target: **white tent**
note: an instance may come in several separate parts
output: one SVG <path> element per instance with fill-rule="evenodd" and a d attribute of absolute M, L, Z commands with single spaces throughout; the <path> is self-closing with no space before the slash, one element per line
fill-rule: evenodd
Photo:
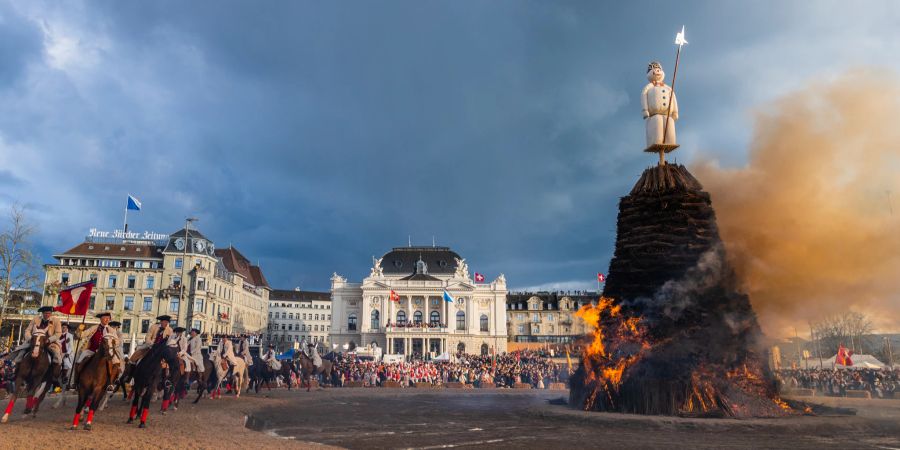
<path fill-rule="evenodd" d="M 820 367 L 819 359 L 813 358 L 803 361 L 800 367 L 804 369 L 808 368 L 813 369 L 822 368 L 829 369 L 833 368 L 840 369 L 884 369 L 886 365 L 873 356 L 865 354 L 859 354 L 850 356 L 853 366 L 844 366 L 835 363 L 837 354 L 827 359 L 823 359 Z"/>
<path fill-rule="evenodd" d="M 440 355 L 434 358 L 433 357 L 433 361 L 450 361 L 450 356 L 448 352 L 445 352 Z"/>

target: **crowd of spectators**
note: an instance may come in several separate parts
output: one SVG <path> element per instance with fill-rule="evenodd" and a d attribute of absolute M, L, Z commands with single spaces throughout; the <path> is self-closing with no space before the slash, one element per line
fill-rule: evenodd
<path fill-rule="evenodd" d="M 455 382 L 481 387 L 492 385 L 498 387 L 512 387 L 520 383 L 530 384 L 533 388 L 542 389 L 549 387 L 549 384 L 563 381 L 566 377 L 566 368 L 552 361 L 546 353 L 520 352 L 518 353 L 507 353 L 495 356 L 485 355 L 459 355 L 452 361 L 427 361 L 417 360 L 389 363 L 360 359 L 351 354 L 334 353 L 335 368 L 332 381 L 334 385 L 340 386 L 350 381 L 359 382 L 372 387 L 383 386 L 386 381 L 398 382 L 401 387 L 411 387 L 422 384 L 439 385 Z"/>
<path fill-rule="evenodd" d="M 820 394 L 828 396 L 846 396 L 848 390 L 860 390 L 870 392 L 872 398 L 900 398 L 900 368 L 892 369 L 788 369 L 776 371 L 776 376 L 780 385 L 787 389 L 812 389 Z"/>

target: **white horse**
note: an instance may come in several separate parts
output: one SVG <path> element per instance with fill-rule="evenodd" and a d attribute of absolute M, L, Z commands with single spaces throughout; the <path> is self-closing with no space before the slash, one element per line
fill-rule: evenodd
<path fill-rule="evenodd" d="M 249 382 L 249 378 L 245 361 L 240 358 L 236 358 L 236 363 L 232 371 L 232 385 L 237 397 L 239 397 L 242 390 L 246 389 Z M 211 355 L 210 360 L 212 362 L 217 374 L 217 378 L 221 385 L 221 382 L 227 374 L 227 369 L 223 367 L 221 358 L 217 351 Z M 218 394 L 220 388 L 217 386 L 216 390 Z"/>

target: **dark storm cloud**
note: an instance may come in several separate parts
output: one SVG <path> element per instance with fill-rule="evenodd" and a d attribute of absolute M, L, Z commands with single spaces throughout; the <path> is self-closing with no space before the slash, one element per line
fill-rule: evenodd
<path fill-rule="evenodd" d="M 718 3 L 610 5 L 591 2 L 358 2 L 161 2 L 90 2 L 78 5 L 29 4 L 3 8 L 4 32 L 38 44 L 0 46 L 9 56 L 0 70 L 0 83 L 11 73 L 24 88 L 8 87 L 0 95 L 0 162 L 31 186 L 10 186 L 10 197 L 50 205 L 37 214 L 47 254 L 74 245 L 87 227 L 118 227 L 127 191 L 142 199 L 145 210 L 131 217 L 132 228 L 174 231 L 186 215 L 198 215 L 200 228 L 220 246 L 232 243 L 261 265 L 274 286 L 325 289 L 334 270 L 357 280 L 366 274 L 370 258 L 411 239 L 416 244 L 450 245 L 468 259 L 471 267 L 492 277 L 504 271 L 512 286 L 559 285 L 589 287 L 594 273 L 605 270 L 612 250 L 617 202 L 652 159 L 642 155 L 643 133 L 638 100 L 647 61 L 658 58 L 671 71 L 674 31 L 687 22 L 689 44 L 679 82 L 683 160 L 698 147 L 722 149 L 726 160 L 741 161 L 747 133 L 737 123 L 765 89 L 752 82 L 782 75 L 768 63 L 793 60 L 796 73 L 771 89 L 788 89 L 816 66 L 795 55 L 804 49 L 762 51 L 774 36 L 792 35 L 804 8 L 724 7 Z M 891 49 L 873 48 L 861 62 L 887 55 Z M 868 18 L 848 32 L 872 25 Z"/>

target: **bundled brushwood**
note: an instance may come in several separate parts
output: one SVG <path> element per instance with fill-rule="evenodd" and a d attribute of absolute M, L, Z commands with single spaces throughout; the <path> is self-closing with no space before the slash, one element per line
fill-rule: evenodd
<path fill-rule="evenodd" d="M 684 166 L 666 165 L 646 169 L 631 192 L 620 200 L 615 249 L 603 295 L 619 309 L 598 310 L 599 324 L 595 337 L 604 341 L 596 353 L 586 352 L 581 365 L 570 381 L 570 404 L 581 409 L 647 414 L 746 417 L 786 414 L 776 399 L 773 378 L 765 364 L 766 356 L 757 343 L 761 333 L 748 297 L 739 291 L 734 272 L 727 262 L 710 197 Z M 636 326 L 623 327 L 631 319 Z"/>

